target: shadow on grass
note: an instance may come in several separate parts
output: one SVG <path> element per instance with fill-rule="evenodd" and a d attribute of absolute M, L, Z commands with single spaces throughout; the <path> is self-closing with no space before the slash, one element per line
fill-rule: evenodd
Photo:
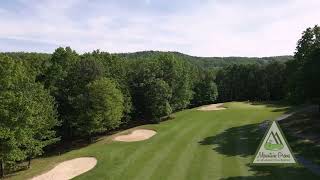
<path fill-rule="evenodd" d="M 283 166 L 251 166 L 249 171 L 255 173 L 251 176 L 236 176 L 232 177 L 222 178 L 219 180 L 276 180 L 280 179 L 287 180 L 301 180 L 303 179 L 308 180 L 315 180 L 319 179 L 319 177 L 313 174 L 305 168 L 296 166 L 289 167 L 289 166 L 285 167 Z M 251 164 L 247 164 L 248 167 Z"/>
<path fill-rule="evenodd" d="M 222 180 L 271 180 L 277 179 L 294 180 L 299 180 L 303 179 L 310 180 L 315 180 L 320 178 L 315 175 L 314 175 L 309 171 L 306 169 L 302 167 L 294 166 L 291 167 L 287 166 L 288 167 L 280 166 L 251 166 L 248 163 L 247 166 L 250 166 L 250 170 L 248 170 L 254 173 L 252 176 L 236 176 L 224 178 L 219 179 Z"/>
<path fill-rule="evenodd" d="M 204 138 L 203 140 L 199 142 L 200 145 L 213 146 L 213 150 L 223 155 L 230 156 L 253 157 L 263 137 L 263 132 L 260 128 L 259 123 L 257 124 L 252 124 L 229 128 L 221 133 L 216 135 Z M 252 176 L 247 176 L 227 177 L 222 180 L 231 180 L 246 179 L 250 180 L 261 179 L 311 179 L 319 179 L 319 176 L 317 176 L 305 168 L 297 165 L 293 166 L 287 166 L 283 165 L 277 166 L 253 166 L 249 164 L 246 164 L 251 172 Z M 301 152 L 299 151 L 296 153 L 300 154 Z M 293 150 L 295 153 L 295 146 Z"/>
<path fill-rule="evenodd" d="M 112 130 L 94 134 L 92 137 L 76 137 L 66 140 L 62 140 L 46 148 L 45 149 L 45 154 L 40 157 L 50 157 L 60 155 L 67 153 L 71 151 L 80 149 L 96 143 L 103 140 L 102 139 L 103 137 L 110 136 L 129 129 L 140 126 L 145 125 L 152 124 L 156 124 L 158 123 L 153 123 L 147 120 L 145 120 L 141 119 L 141 120 L 132 121 L 129 123 L 124 123 L 117 128 L 116 128 Z M 163 119 L 163 121 L 174 119 L 175 118 L 174 114 L 169 116 Z"/>
<path fill-rule="evenodd" d="M 287 103 L 286 102 L 276 101 L 261 102 L 255 101 L 245 101 L 244 103 L 252 105 L 261 105 L 265 106 L 269 108 L 277 108 L 271 111 L 276 112 L 280 112 L 289 113 L 294 112 L 297 108 L 298 107 L 293 107 Z"/>
<path fill-rule="evenodd" d="M 311 106 L 303 111 L 299 112 L 288 118 L 281 121 L 280 122 L 281 127 L 287 131 L 285 131 L 287 139 L 291 142 L 291 146 L 295 149 L 295 152 L 312 161 L 319 165 L 320 165 L 320 130 L 319 132 L 320 126 L 320 114 L 318 111 L 318 107 L 314 106 Z"/>
<path fill-rule="evenodd" d="M 235 156 L 239 155 L 243 157 L 246 157 L 255 153 L 255 148 L 250 148 L 253 147 L 257 147 L 259 144 L 262 137 L 261 138 L 261 133 L 259 129 L 259 124 L 249 124 L 251 125 L 246 125 L 238 127 L 232 127 L 217 135 L 208 137 L 199 142 L 202 145 L 213 145 L 215 146 L 213 150 L 222 154 L 230 156 Z"/>

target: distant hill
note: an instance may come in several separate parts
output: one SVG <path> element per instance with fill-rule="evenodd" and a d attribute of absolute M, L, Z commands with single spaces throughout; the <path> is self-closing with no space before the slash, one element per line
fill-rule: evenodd
<path fill-rule="evenodd" d="M 177 58 L 183 59 L 190 62 L 192 64 L 199 66 L 203 68 L 219 68 L 227 66 L 233 64 L 265 64 L 272 61 L 276 61 L 285 62 L 293 59 L 293 56 L 282 56 L 260 57 L 202 57 L 192 56 L 178 52 L 153 51 L 138 51 L 140 52 L 128 53 L 115 53 L 113 54 L 129 60 L 136 59 L 146 60 L 155 58 L 160 55 L 169 54 L 173 55 Z M 5 52 L 0 54 L 5 54 L 14 58 L 23 59 L 39 59 L 44 60 L 50 58 L 52 54 L 44 53 L 38 53 L 16 52 Z"/>
<path fill-rule="evenodd" d="M 227 66 L 231 64 L 265 64 L 272 61 L 276 61 L 285 62 L 293 59 L 293 56 L 283 56 L 261 57 L 202 57 L 192 56 L 178 52 L 174 52 L 154 51 L 139 51 L 141 52 L 127 53 L 117 53 L 115 54 L 119 56 L 128 59 L 151 59 L 156 57 L 162 54 L 170 54 L 178 58 L 181 58 L 186 60 L 193 64 L 195 64 L 201 67 L 206 68 L 216 68 L 223 67 Z"/>

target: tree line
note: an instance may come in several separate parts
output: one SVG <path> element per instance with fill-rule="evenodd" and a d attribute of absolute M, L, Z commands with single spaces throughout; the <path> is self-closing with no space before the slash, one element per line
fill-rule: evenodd
<path fill-rule="evenodd" d="M 79 139 L 87 139 L 89 143 L 96 134 L 109 132 L 124 125 L 147 123 L 157 123 L 170 117 L 171 113 L 187 108 L 213 103 L 219 101 L 251 100 L 260 101 L 281 100 L 285 99 L 297 103 L 302 103 L 307 101 L 319 103 L 320 35 L 319 26 L 306 29 L 299 41 L 292 61 L 290 56 L 268 58 L 262 63 L 256 60 L 252 62 L 245 58 L 239 59 L 239 63 L 235 60 L 222 59 L 221 63 L 215 67 L 213 62 L 206 66 L 208 60 L 169 52 L 147 52 L 123 54 L 111 54 L 97 50 L 89 53 L 79 54 L 69 47 L 56 49 L 53 54 L 29 53 L 0 53 L 0 172 L 2 177 L 6 172 L 13 171 L 19 163 L 27 160 L 29 167 L 32 158 L 43 154 L 47 147 L 57 143 L 69 142 Z M 224 65 L 229 61 L 229 65 Z"/>
<path fill-rule="evenodd" d="M 219 88 L 219 96 L 218 100 L 222 102 L 231 101 L 251 100 L 256 101 L 273 101 L 280 100 L 284 98 L 286 94 L 286 90 L 284 86 L 287 79 L 286 76 L 286 64 L 280 62 L 274 61 L 266 65 L 235 65 L 229 66 L 220 70 L 217 74 L 216 78 L 216 82 Z"/>
<path fill-rule="evenodd" d="M 124 124 L 157 123 L 169 117 L 171 113 L 192 106 L 213 103 L 217 97 L 217 90 L 212 72 L 208 70 L 203 70 L 169 54 L 163 54 L 147 60 L 142 59 L 128 60 L 117 55 L 96 51 L 80 55 L 69 47 L 56 49 L 53 54 L 23 53 L 0 53 L 0 97 L 1 101 L 0 108 L 0 155 L 1 175 L 16 168 L 17 163 L 27 160 L 30 167 L 31 159 L 43 153 L 46 147 L 57 142 L 68 142 L 78 139 L 86 139 L 90 142 L 96 134 L 108 132 Z"/>
<path fill-rule="evenodd" d="M 298 41 L 293 60 L 285 61 L 276 61 L 274 60 L 266 64 L 252 64 L 248 65 L 238 64 L 231 65 L 223 68 L 217 73 L 215 81 L 217 83 L 219 95 L 218 100 L 223 102 L 228 101 L 244 100 L 267 101 L 272 101 L 285 100 L 295 104 L 304 103 L 313 103 L 320 104 L 320 26 L 314 26 L 313 28 L 309 28 L 304 31 L 300 40 Z"/>
<path fill-rule="evenodd" d="M 250 65 L 255 64 L 264 65 L 269 63 L 270 62 L 274 61 L 283 62 L 283 63 L 288 61 L 293 60 L 293 56 L 282 56 L 260 57 L 202 57 L 192 56 L 185 54 L 177 52 L 172 52 L 152 51 L 139 51 L 141 52 L 127 53 L 117 53 L 117 55 L 126 59 L 132 60 L 133 59 L 143 59 L 147 60 L 156 56 L 163 54 L 170 54 L 176 57 L 176 58 L 180 58 L 191 63 L 193 65 L 201 67 L 205 69 L 211 68 L 215 69 L 219 69 L 225 67 L 236 64 L 237 65 Z"/>

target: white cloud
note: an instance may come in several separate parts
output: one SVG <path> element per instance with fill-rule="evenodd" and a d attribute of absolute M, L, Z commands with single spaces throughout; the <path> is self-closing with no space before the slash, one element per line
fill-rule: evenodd
<path fill-rule="evenodd" d="M 146 9 L 141 9 L 137 11 L 129 11 L 118 3 L 95 4 L 89 1 L 64 0 L 63 3 L 56 1 L 33 1 L 26 1 L 26 6 L 23 13 L 29 16 L 25 19 L 19 15 L 14 14 L 7 10 L 0 10 L 0 13 L 5 15 L 0 16 L 0 38 L 11 38 L 49 44 L 55 44 L 64 46 L 68 45 L 80 52 L 85 52 L 99 49 L 111 52 L 129 52 L 143 50 L 173 50 L 199 56 L 266 56 L 292 54 L 295 48 L 296 42 L 304 29 L 317 24 L 320 17 L 319 5 L 320 1 L 314 0 L 307 0 L 283 1 L 279 3 L 275 1 L 252 1 L 245 3 L 238 1 L 211 1 L 200 4 L 171 13 L 161 13 L 161 9 L 157 12 L 151 12 Z M 151 6 L 151 2 L 144 1 Z M 0 42 L 0 48 L 4 46 Z"/>

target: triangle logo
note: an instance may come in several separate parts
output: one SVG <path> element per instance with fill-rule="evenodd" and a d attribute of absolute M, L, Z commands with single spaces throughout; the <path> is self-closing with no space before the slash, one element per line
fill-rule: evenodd
<path fill-rule="evenodd" d="M 296 164 L 296 160 L 285 138 L 277 121 L 273 121 L 267 132 L 262 140 L 258 149 L 256 153 L 252 164 L 256 165 L 285 164 Z"/>

